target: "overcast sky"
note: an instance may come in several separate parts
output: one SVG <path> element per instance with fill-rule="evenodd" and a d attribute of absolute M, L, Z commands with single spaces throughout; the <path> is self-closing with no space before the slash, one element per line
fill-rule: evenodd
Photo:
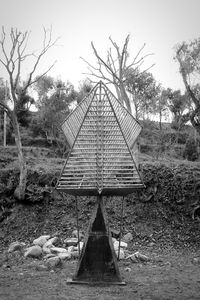
<path fill-rule="evenodd" d="M 11 27 L 18 27 L 21 31 L 30 30 L 31 32 L 29 43 L 29 49 L 36 50 L 42 46 L 43 32 L 43 26 L 49 28 L 52 24 L 53 32 L 53 38 L 60 37 L 58 45 L 48 53 L 38 71 L 40 73 L 52 63 L 57 60 L 55 67 L 49 74 L 55 77 L 59 77 L 64 81 L 68 80 L 77 85 L 79 81 L 86 77 L 82 73 L 87 71 L 87 66 L 79 57 L 83 57 L 90 62 L 94 62 L 94 57 L 90 44 L 92 40 L 101 55 L 104 56 L 109 46 L 109 36 L 122 46 L 126 35 L 130 34 L 129 54 L 132 58 L 144 43 L 147 44 L 142 54 L 154 53 L 154 55 L 146 59 L 146 66 L 156 63 L 151 70 L 157 81 L 161 83 L 164 87 L 170 87 L 174 89 L 183 89 L 183 83 L 178 71 L 178 64 L 173 60 L 175 44 L 185 41 L 189 41 L 200 36 L 200 0 L 81 0 L 58 0 L 54 1 L 46 0 L 0 0 L 0 25 L 5 26 L 5 30 L 9 31 Z M 29 66 L 25 64 L 24 74 L 29 71 Z M 0 77 L 5 76 L 0 65 Z"/>

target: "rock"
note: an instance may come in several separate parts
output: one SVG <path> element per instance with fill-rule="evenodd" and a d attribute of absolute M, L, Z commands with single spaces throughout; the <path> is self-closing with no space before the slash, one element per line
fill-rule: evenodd
<path fill-rule="evenodd" d="M 55 237 L 48 239 L 46 243 L 43 245 L 48 248 L 54 246 L 56 246 L 54 245 L 58 242 L 59 238 L 58 237 Z"/>
<path fill-rule="evenodd" d="M 152 247 L 156 244 L 154 242 L 150 242 L 148 245 L 150 247 Z"/>
<path fill-rule="evenodd" d="M 56 255 L 52 253 L 50 253 L 46 255 L 45 254 L 44 259 L 47 259 L 52 257 L 55 257 Z"/>
<path fill-rule="evenodd" d="M 57 256 L 53 257 L 52 257 L 48 259 L 47 259 L 46 263 L 45 263 L 48 268 L 52 269 L 57 267 L 61 265 L 61 259 Z"/>
<path fill-rule="evenodd" d="M 42 248 L 40 246 L 36 245 L 31 247 L 30 247 L 26 249 L 26 251 L 24 255 L 26 257 L 32 257 L 39 258 L 37 257 L 41 256 L 42 252 Z"/>
<path fill-rule="evenodd" d="M 80 252 L 82 250 L 84 243 L 85 242 L 79 242 L 80 246 Z"/>
<path fill-rule="evenodd" d="M 72 256 L 73 255 L 69 252 L 67 253 L 59 253 L 58 256 L 61 260 L 70 260 Z"/>
<path fill-rule="evenodd" d="M 193 261 L 194 264 L 199 264 L 200 262 L 200 258 L 198 257 L 194 257 L 192 261 Z"/>
<path fill-rule="evenodd" d="M 58 238 L 56 237 L 54 237 L 50 239 L 43 245 L 43 252 L 46 254 L 51 253 L 51 248 L 55 247 L 54 246 L 54 243 L 55 245 L 58 241 Z"/>
<path fill-rule="evenodd" d="M 121 248 L 120 247 L 119 259 L 121 260 L 125 258 L 125 254 L 123 249 Z M 115 250 L 115 252 L 118 259 L 118 250 L 119 249 Z"/>
<path fill-rule="evenodd" d="M 128 246 L 128 244 L 122 241 L 120 243 L 120 248 L 127 248 Z M 115 241 L 113 245 L 114 245 L 114 249 L 117 250 L 119 247 L 119 241 Z"/>
<path fill-rule="evenodd" d="M 112 238 L 113 245 L 116 241 L 118 240 L 116 238 Z"/>
<path fill-rule="evenodd" d="M 64 242 L 66 245 L 67 246 L 77 246 L 78 242 L 78 239 L 76 238 L 68 238 L 64 240 Z"/>
<path fill-rule="evenodd" d="M 74 230 L 72 233 L 72 237 L 78 238 L 78 230 Z M 82 231 L 79 231 L 79 240 L 82 240 L 84 237 L 84 235 Z"/>
<path fill-rule="evenodd" d="M 130 272 L 131 270 L 131 268 L 130 267 L 126 267 L 124 270 L 127 272 Z"/>
<path fill-rule="evenodd" d="M 51 252 L 51 248 L 50 247 L 46 247 L 45 244 L 42 248 L 44 254 L 50 254 Z"/>
<path fill-rule="evenodd" d="M 58 247 L 53 247 L 52 249 L 51 247 L 51 252 L 55 254 L 62 253 L 67 253 L 68 252 L 67 249 Z"/>
<path fill-rule="evenodd" d="M 42 264 L 38 264 L 40 265 L 36 265 L 35 269 L 38 271 L 47 271 L 48 269 L 48 267 Z"/>
<path fill-rule="evenodd" d="M 70 252 L 74 251 L 75 246 L 74 248 L 74 246 L 70 246 L 67 248 L 68 252 Z"/>
<path fill-rule="evenodd" d="M 18 251 L 19 249 L 19 251 L 23 249 L 25 245 L 25 243 L 16 241 L 16 242 L 11 243 L 8 249 L 9 254 L 10 253 L 16 251 Z"/>
<path fill-rule="evenodd" d="M 140 253 L 141 252 L 137 252 L 134 254 L 137 259 L 138 260 L 142 262 L 146 262 L 151 260 L 147 257 L 147 256 Z"/>
<path fill-rule="evenodd" d="M 125 234 L 122 239 L 123 239 L 123 241 L 127 243 L 133 240 L 133 237 L 131 233 L 130 232 L 126 234 Z"/>
<path fill-rule="evenodd" d="M 83 246 L 84 243 L 82 242 L 81 241 L 78 246 L 77 244 L 76 248 L 75 246 L 73 250 L 78 251 L 79 251 L 79 246 L 80 244 L 80 252 L 82 250 Z"/>
<path fill-rule="evenodd" d="M 119 238 L 120 234 L 120 231 L 119 230 L 111 229 L 110 230 L 111 236 L 115 238 Z"/>
<path fill-rule="evenodd" d="M 75 259 L 79 257 L 79 252 L 77 251 L 73 251 L 69 254 L 71 254 L 71 258 Z"/>
<path fill-rule="evenodd" d="M 33 241 L 33 244 L 36 245 L 41 246 L 42 247 L 47 241 L 50 237 L 50 235 L 45 235 L 41 236 Z"/>
<path fill-rule="evenodd" d="M 132 259 L 130 260 L 134 263 L 138 263 L 138 259 L 136 258 L 135 254 L 132 254 L 126 257 L 128 258 L 125 259 Z"/>

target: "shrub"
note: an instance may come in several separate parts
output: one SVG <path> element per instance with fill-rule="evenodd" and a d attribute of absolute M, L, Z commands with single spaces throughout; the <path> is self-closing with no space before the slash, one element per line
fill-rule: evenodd
<path fill-rule="evenodd" d="M 198 146 L 197 141 L 192 137 L 190 137 L 187 141 L 185 147 L 183 155 L 183 157 L 190 161 L 194 161 L 198 159 L 199 155 Z"/>

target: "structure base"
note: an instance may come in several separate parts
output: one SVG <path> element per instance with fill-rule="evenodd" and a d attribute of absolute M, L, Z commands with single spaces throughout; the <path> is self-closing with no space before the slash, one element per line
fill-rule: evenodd
<path fill-rule="evenodd" d="M 110 285 L 126 285 L 121 279 L 117 262 L 117 257 L 113 245 L 111 236 L 109 230 L 105 211 L 102 197 L 98 195 L 98 200 L 91 219 L 85 239 L 83 248 L 77 265 L 77 269 L 74 277 L 68 280 L 68 283 L 75 284 Z"/>

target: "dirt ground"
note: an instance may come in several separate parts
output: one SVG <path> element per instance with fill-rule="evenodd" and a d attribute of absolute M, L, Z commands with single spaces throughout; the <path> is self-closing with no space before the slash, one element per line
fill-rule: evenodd
<path fill-rule="evenodd" d="M 35 267 L 39 261 L 31 258 L 24 260 L 23 256 L 16 252 L 11 255 L 6 260 L 0 268 L 0 300 L 58 300 L 65 299 L 69 300 L 80 299 L 89 300 L 96 299 L 100 300 L 129 299 L 159 299 L 157 300 L 166 299 L 200 299 L 200 252 L 196 251 L 196 253 L 186 250 L 176 251 L 172 249 L 165 252 L 141 248 L 140 251 L 148 255 L 152 260 L 147 263 L 133 263 L 127 260 L 118 262 L 122 279 L 126 282 L 125 286 L 108 285 L 102 286 L 82 285 L 68 284 L 67 279 L 73 276 L 76 268 L 77 261 L 72 261 L 66 262 L 63 266 L 51 271 L 44 270 L 40 270 Z"/>

